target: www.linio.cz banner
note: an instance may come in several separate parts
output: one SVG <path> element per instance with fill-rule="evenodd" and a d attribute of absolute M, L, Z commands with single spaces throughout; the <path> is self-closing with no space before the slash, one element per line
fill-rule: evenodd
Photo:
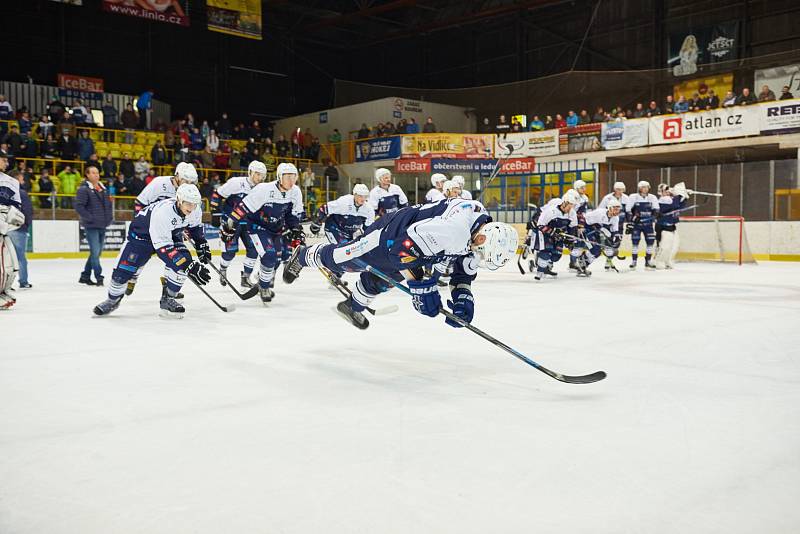
<path fill-rule="evenodd" d="M 188 11 L 188 0 L 102 0 L 101 3 L 103 11 L 155 21 L 184 26 L 190 26 Z"/>

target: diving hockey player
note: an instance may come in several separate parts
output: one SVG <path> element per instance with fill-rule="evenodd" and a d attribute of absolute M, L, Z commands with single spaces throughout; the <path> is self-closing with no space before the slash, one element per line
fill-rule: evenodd
<path fill-rule="evenodd" d="M 222 225 L 223 219 L 227 220 L 235 207 L 253 188 L 265 180 L 267 173 L 265 163 L 254 159 L 248 166 L 247 176 L 241 176 L 231 177 L 213 193 L 210 202 L 212 217 L 212 225 L 218 228 Z M 239 249 L 239 239 L 244 243 L 246 253 L 243 270 L 241 274 L 241 286 L 246 287 L 252 287 L 250 279 L 258 254 L 247 232 L 247 222 L 241 220 L 233 237 L 229 240 L 221 240 L 222 252 L 220 266 L 220 282 L 223 286 L 227 284 L 227 269 L 234 258 Z"/>
<path fill-rule="evenodd" d="M 433 187 L 425 194 L 425 203 L 430 203 L 437 202 L 445 198 L 443 191 L 443 183 L 448 180 L 445 175 L 440 173 L 436 173 L 431 176 L 431 183 Z"/>
<path fill-rule="evenodd" d="M 551 268 L 561 258 L 566 236 L 576 235 L 578 220 L 573 208 L 582 200 L 575 190 L 568 190 L 563 197 L 550 200 L 542 210 L 536 223 L 538 231 L 534 241 L 533 247 L 537 252 L 537 270 L 535 280 L 541 280 L 544 275 L 558 276 Z"/>
<path fill-rule="evenodd" d="M 655 265 L 651 261 L 652 255 L 654 251 L 655 237 L 654 224 L 659 212 L 660 207 L 657 198 L 650 192 L 650 184 L 646 181 L 640 181 L 637 185 L 637 192 L 629 196 L 626 208 L 626 216 L 628 220 L 625 231 L 631 234 L 632 244 L 632 262 L 629 269 L 636 270 L 639 244 L 643 233 L 646 245 L 645 266 L 648 269 L 655 269 Z"/>
<path fill-rule="evenodd" d="M 473 198 L 471 192 L 465 189 L 465 180 L 463 176 L 459 175 L 452 176 L 452 181 L 456 182 L 461 190 L 460 198 L 470 200 Z"/>
<path fill-rule="evenodd" d="M 679 221 L 679 213 L 685 206 L 690 193 L 686 188 L 685 183 L 681 182 L 671 187 L 665 184 L 660 184 L 658 189 L 659 195 L 660 214 L 656 222 L 655 229 L 657 248 L 655 258 L 656 269 L 672 269 L 679 245 L 679 234 L 677 230 L 677 225 Z"/>
<path fill-rule="evenodd" d="M 315 219 L 310 226 L 311 233 L 315 235 L 319 234 L 324 223 L 325 234 L 331 244 L 339 244 L 352 241 L 358 238 L 375 220 L 374 210 L 368 201 L 369 191 L 365 184 L 356 184 L 353 189 L 352 194 L 343 196 L 329 202 L 320 207 Z"/>
<path fill-rule="evenodd" d="M 400 187 L 392 182 L 392 176 L 390 171 L 385 168 L 380 168 L 375 171 L 374 176 L 377 185 L 371 190 L 370 194 L 369 201 L 376 213 L 376 217 L 380 217 L 388 213 L 392 213 L 408 205 L 408 199 Z"/>
<path fill-rule="evenodd" d="M 592 276 L 587 267 L 602 253 L 612 258 L 619 244 L 614 241 L 619 239 L 619 222 L 618 218 L 621 208 L 621 204 L 617 199 L 613 198 L 606 203 L 606 207 L 587 211 L 584 218 L 585 224 L 584 239 L 589 248 L 576 259 L 577 276 L 582 277 Z"/>
<path fill-rule="evenodd" d="M 297 239 L 302 241 L 305 237 L 300 224 L 298 213 L 302 213 L 303 209 L 302 193 L 296 185 L 299 173 L 292 163 L 280 163 L 276 171 L 276 181 L 258 184 L 239 202 L 221 228 L 222 237 L 229 240 L 235 235 L 239 224 L 246 222 L 248 226 L 248 233 L 260 257 L 259 284 L 259 292 L 261 300 L 265 305 L 273 299 L 274 272 L 279 263 L 285 239 L 292 240 Z"/>
<path fill-rule="evenodd" d="M 615 254 L 618 255 L 619 248 L 619 244 L 622 240 L 622 233 L 625 225 L 626 215 L 625 211 L 629 196 L 625 194 L 626 188 L 624 183 L 619 181 L 614 183 L 612 192 L 604 196 L 598 206 L 600 208 L 607 208 L 609 202 L 612 198 L 617 200 L 622 206 L 618 217 L 619 237 L 614 239 L 618 243 Z M 617 270 L 613 262 L 613 257 L 607 255 L 605 269 L 608 270 Z"/>
<path fill-rule="evenodd" d="M 408 284 L 413 295 L 412 303 L 417 311 L 433 318 L 439 313 L 441 303 L 436 276 L 423 280 L 421 274 L 424 268 L 443 263 L 452 264 L 453 272 L 450 283 L 451 299 L 447 304 L 454 314 L 466 322 L 471 322 L 474 312 L 474 302 L 471 287 L 479 266 L 494 270 L 500 268 L 515 254 L 518 237 L 516 230 L 508 224 L 493 222 L 480 202 L 456 199 L 436 203 L 409 207 L 381 218 L 355 242 L 342 245 L 316 245 L 298 248 L 283 273 L 284 281 L 290 284 L 298 277 L 302 268 L 322 266 L 338 274 L 348 271 L 361 273 L 350 298 L 337 304 L 337 313 L 360 329 L 366 329 L 369 323 L 362 313 L 377 295 L 391 288 L 384 280 L 366 270 L 365 264 L 380 270 L 397 281 L 409 279 Z M 447 324 L 458 328 L 458 323 L 447 319 Z"/>
<path fill-rule="evenodd" d="M 4 152 L 0 152 L 0 310 L 6 310 L 15 304 L 16 300 L 12 286 L 16 278 L 19 267 L 15 248 L 8 234 L 25 223 L 25 217 L 22 210 L 19 180 L 4 173 L 8 166 L 8 155 Z"/>
<path fill-rule="evenodd" d="M 211 261 L 211 253 L 203 232 L 201 196 L 195 184 L 181 184 L 178 188 L 174 199 L 165 199 L 146 206 L 136 214 L 130 226 L 127 239 L 120 253 L 108 292 L 108 298 L 94 308 L 94 313 L 99 316 L 107 315 L 117 309 L 123 297 L 128 280 L 141 270 L 154 253 L 165 263 L 166 288 L 160 300 L 161 317 L 182 318 L 185 308 L 175 299 L 188 276 L 199 285 L 206 285 L 210 280 L 210 272 L 203 264 Z M 194 261 L 184 242 L 184 231 L 188 231 L 197 252 L 198 261 Z"/>

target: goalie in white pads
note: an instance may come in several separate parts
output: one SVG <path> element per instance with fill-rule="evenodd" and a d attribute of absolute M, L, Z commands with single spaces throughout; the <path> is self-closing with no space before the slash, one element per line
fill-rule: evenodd
<path fill-rule="evenodd" d="M 18 180 L 4 173 L 8 165 L 8 157 L 4 152 L 0 152 L 0 310 L 7 310 L 17 302 L 12 287 L 19 269 L 18 258 L 12 241 L 8 234 L 23 225 L 25 221 L 25 217 L 21 210 L 21 204 L 20 185 Z"/>
<path fill-rule="evenodd" d="M 686 188 L 685 183 L 681 182 L 670 188 L 665 184 L 659 184 L 659 196 L 660 213 L 655 228 L 657 247 L 655 258 L 655 265 L 657 269 L 672 269 L 679 246 L 679 234 L 677 230 L 677 225 L 679 221 L 679 213 L 685 206 L 690 193 Z"/>
<path fill-rule="evenodd" d="M 431 183 L 433 187 L 426 193 L 425 198 L 426 203 L 430 203 L 437 202 L 445 198 L 445 195 L 443 191 L 443 185 L 447 179 L 445 175 L 440 173 L 436 173 L 431 176 Z"/>

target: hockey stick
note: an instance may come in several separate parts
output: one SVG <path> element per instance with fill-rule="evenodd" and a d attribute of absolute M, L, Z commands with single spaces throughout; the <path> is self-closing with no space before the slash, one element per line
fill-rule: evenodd
<path fill-rule="evenodd" d="M 243 293 L 237 290 L 227 279 L 225 276 L 226 283 L 225 285 L 231 289 L 241 300 L 247 300 L 257 295 L 259 291 L 259 286 L 255 285 L 250 288 L 245 292 Z M 222 277 L 222 272 L 213 262 L 209 262 L 209 264 L 215 272 L 216 271 Z"/>
<path fill-rule="evenodd" d="M 222 311 L 226 313 L 231 312 L 235 310 L 235 306 L 236 305 L 232 304 L 225 306 L 221 304 L 212 296 L 206 291 L 204 287 L 199 284 L 194 280 L 190 276 L 189 278 L 193 284 L 204 294 Z"/>
<path fill-rule="evenodd" d="M 488 334 L 443 308 L 439 308 L 439 314 L 440 314 L 464 327 L 519 359 L 538 370 L 557 380 L 567 383 L 580 384 L 592 383 L 604 379 L 608 375 L 603 371 L 599 371 L 587 375 L 575 376 L 564 375 L 550 370 Z M 381 271 L 358 259 L 353 259 L 355 263 L 366 270 L 407 294 L 412 295 L 410 289 L 403 284 L 393 279 Z"/>
<path fill-rule="evenodd" d="M 329 270 L 319 266 L 320 271 L 339 292 L 344 296 L 348 298 L 352 297 L 352 292 L 343 284 L 341 279 Z M 400 310 L 396 304 L 382 308 L 375 309 L 368 307 L 365 308 L 368 312 L 374 316 L 390 314 Z"/>
<path fill-rule="evenodd" d="M 486 191 L 486 189 L 498 175 L 503 163 L 509 159 L 513 153 L 514 149 L 513 145 L 509 144 L 505 146 L 509 153 L 505 156 L 503 158 L 499 158 L 492 172 L 486 182 L 483 186 L 481 193 L 478 197 L 477 201 L 482 201 L 482 197 Z"/>

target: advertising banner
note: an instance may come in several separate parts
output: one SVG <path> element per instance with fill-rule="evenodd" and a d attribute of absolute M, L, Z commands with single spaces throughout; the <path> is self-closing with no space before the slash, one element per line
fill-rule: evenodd
<path fill-rule="evenodd" d="M 491 158 L 493 150 L 493 136 L 489 134 L 419 134 L 402 136 L 402 153 L 403 157 L 463 158 Z"/>
<path fill-rule="evenodd" d="M 649 139 L 650 145 L 659 144 L 709 140 L 752 135 L 757 135 L 759 131 L 759 122 L 760 106 L 738 106 L 734 107 L 677 115 L 658 116 L 650 118 Z"/>
<path fill-rule="evenodd" d="M 669 38 L 669 57 L 667 62 L 675 77 L 696 74 L 699 65 L 737 59 L 738 55 L 738 35 L 739 25 L 738 20 L 707 27 L 671 34 Z"/>
<path fill-rule="evenodd" d="M 601 140 L 602 128 L 602 124 L 588 124 L 579 126 L 564 128 L 559 129 L 559 135 L 560 153 L 584 152 L 602 150 L 602 145 Z"/>
<path fill-rule="evenodd" d="M 438 159 L 431 159 L 430 172 L 455 173 L 473 173 L 490 174 L 494 171 L 498 160 L 494 159 L 463 159 L 442 158 Z M 519 175 L 532 174 L 535 169 L 535 158 L 516 158 L 506 160 L 502 163 L 498 174 L 503 175 Z"/>
<path fill-rule="evenodd" d="M 188 0 L 101 0 L 101 6 L 103 11 L 123 15 L 135 17 L 182 26 L 189 26 L 188 5 Z"/>
<path fill-rule="evenodd" d="M 103 250 L 107 250 L 116 251 L 121 250 L 126 238 L 126 223 L 123 221 L 114 221 L 106 228 L 105 239 Z M 85 229 L 81 224 L 79 230 L 79 251 L 89 251 L 88 241 L 86 240 Z"/>
<path fill-rule="evenodd" d="M 800 98 L 800 63 L 784 66 L 755 70 L 755 76 L 754 93 L 757 95 L 765 84 L 775 93 L 776 98 L 780 98 L 783 86 L 788 86 L 790 92 L 796 97 Z"/>
<path fill-rule="evenodd" d="M 532 132 L 512 133 L 496 136 L 495 140 L 494 155 L 499 158 L 509 157 L 509 144 L 513 149 L 510 158 L 538 157 L 554 155 L 559 155 L 559 131 L 555 129 Z"/>
<path fill-rule="evenodd" d="M 800 130 L 800 99 L 787 99 L 787 100 L 764 103 L 760 104 L 759 126 L 761 133 L 785 133 Z"/>
<path fill-rule="evenodd" d="M 246 38 L 262 40 L 262 25 L 261 0 L 207 0 L 207 26 L 209 30 Z"/>
<path fill-rule="evenodd" d="M 633 119 L 619 122 L 608 122 L 602 124 L 601 140 L 603 149 L 608 150 L 646 146 L 648 143 L 649 119 Z"/>
<path fill-rule="evenodd" d="M 400 157 L 400 150 L 401 144 L 399 136 L 377 138 L 355 142 L 355 158 L 358 162 L 390 159 L 394 159 Z"/>
<path fill-rule="evenodd" d="M 395 173 L 424 173 L 426 174 L 431 172 L 431 160 L 427 158 L 403 158 L 395 160 Z"/>

